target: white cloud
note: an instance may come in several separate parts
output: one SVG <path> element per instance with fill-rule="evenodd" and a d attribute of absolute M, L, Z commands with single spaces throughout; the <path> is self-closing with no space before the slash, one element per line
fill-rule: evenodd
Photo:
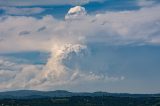
<path fill-rule="evenodd" d="M 0 0 L 0 5 L 3 6 L 27 6 L 42 5 L 77 5 L 86 4 L 90 2 L 102 2 L 105 0 L 44 0 L 46 1 L 42 0 L 22 0 L 24 1 L 20 0 L 13 0 L 15 1 L 9 0 Z"/>
<path fill-rule="evenodd" d="M 40 66 L 25 64 L 19 64 L 1 61 L 0 69 L 1 67 L 0 74 L 2 76 L 7 76 L 11 72 L 11 76 L 5 77 L 8 79 L 3 78 L 2 82 L 0 84 L 0 89 L 16 89 L 20 88 L 37 89 L 48 89 L 67 84 L 71 84 L 86 81 L 119 81 L 124 80 L 123 76 L 118 77 L 108 76 L 103 73 L 98 74 L 91 72 L 80 70 L 77 66 L 77 69 L 71 69 L 63 63 L 66 59 L 68 61 L 73 55 L 83 57 L 84 52 L 88 51 L 88 47 L 87 44 L 91 42 L 93 43 L 102 42 L 111 45 L 126 45 L 131 44 L 135 45 L 146 44 L 160 44 L 160 40 L 159 34 L 160 30 L 160 16 L 159 14 L 160 6 L 153 7 L 147 8 L 142 8 L 141 10 L 121 12 L 107 12 L 103 14 L 91 15 L 87 15 L 77 20 L 59 20 L 55 19 L 51 16 L 44 16 L 41 20 L 33 17 L 17 16 L 8 16 L 0 17 L 0 39 L 4 39 L 0 43 L 0 52 L 32 51 L 38 50 L 41 51 L 48 51 L 52 54 L 48 61 L 46 65 Z M 8 68 L 6 69 L 3 67 L 10 67 L 19 71 L 12 71 Z"/>
<path fill-rule="evenodd" d="M 20 17 L 21 16 L 14 17 L 12 16 L 0 17 L 0 40 L 1 38 L 0 45 L 1 52 L 26 51 L 31 50 L 50 51 L 53 45 L 59 43 L 72 43 L 70 44 L 93 42 L 103 42 L 114 45 L 115 44 L 159 44 L 159 33 L 160 21 L 160 17 L 159 12 L 160 6 L 155 7 L 147 8 L 143 8 L 140 10 L 135 11 L 117 12 L 108 12 L 104 14 L 98 14 L 94 16 L 87 15 L 82 19 L 70 21 L 66 21 L 54 19 L 52 16 L 45 16 L 41 19 L 37 19 L 33 17 L 24 17 L 26 16 Z M 38 30 L 42 28 L 44 30 Z"/>
<path fill-rule="evenodd" d="M 147 6 L 151 6 L 156 3 L 156 0 L 138 0 L 137 2 L 138 6 L 146 7 Z"/>
<path fill-rule="evenodd" d="M 110 77 L 106 75 L 102 74 L 98 75 L 97 74 L 88 72 L 84 72 L 78 69 L 76 70 L 71 69 L 62 63 L 66 60 L 69 61 L 69 58 L 73 56 L 71 55 L 81 56 L 79 57 L 84 56 L 84 52 L 87 50 L 86 46 L 78 44 L 68 44 L 66 45 L 62 45 L 60 48 L 59 46 L 53 47 L 53 53 L 49 59 L 46 65 L 36 65 L 28 64 L 16 63 L 9 59 L 0 58 L 0 90 L 8 90 L 27 89 L 47 90 L 52 90 L 56 87 L 60 88 L 65 85 L 69 85 L 71 86 L 78 83 L 86 82 L 91 83 L 89 82 L 99 81 L 112 82 L 124 80 L 120 77 Z"/>
<path fill-rule="evenodd" d="M 10 7 L 1 7 L 0 9 L 4 10 L 5 12 L 5 14 L 10 15 L 32 15 L 41 13 L 45 11 L 43 8 L 37 8 L 39 7 L 31 8 L 24 8 Z"/>
<path fill-rule="evenodd" d="M 84 17 L 87 13 L 84 7 L 79 6 L 75 6 L 77 7 L 74 7 L 70 9 L 65 17 L 66 20 L 70 19 L 71 20 Z"/>

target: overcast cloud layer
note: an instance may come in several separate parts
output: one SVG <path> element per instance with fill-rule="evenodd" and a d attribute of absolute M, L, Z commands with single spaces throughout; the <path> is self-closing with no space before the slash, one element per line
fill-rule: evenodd
<path fill-rule="evenodd" d="M 115 45 L 132 44 L 139 45 L 148 44 L 152 44 L 159 45 L 160 41 L 159 34 L 160 21 L 160 17 L 159 13 L 160 5 L 148 8 L 143 8 L 139 10 L 135 11 L 113 12 L 108 12 L 104 14 L 97 14 L 93 16 L 88 15 L 80 16 L 75 17 L 75 19 L 69 19 L 64 21 L 55 19 L 53 16 L 44 16 L 41 20 L 33 17 L 17 16 L 4 16 L 0 17 L 0 20 L 1 44 L 0 46 L 1 52 L 6 52 L 36 50 L 44 50 L 49 51 L 52 47 L 54 43 L 61 43 L 62 45 L 68 43 L 76 43 L 99 42 L 104 42 L 108 44 Z M 101 35 L 97 34 L 101 32 Z M 18 40 L 20 42 L 15 42 Z"/>
<path fill-rule="evenodd" d="M 105 0 L 44 0 L 46 1 L 42 0 L 13 0 L 15 1 L 9 0 L 0 0 L 0 5 L 5 6 L 27 6 L 42 5 L 77 5 L 86 4 L 90 2 L 101 2 Z"/>

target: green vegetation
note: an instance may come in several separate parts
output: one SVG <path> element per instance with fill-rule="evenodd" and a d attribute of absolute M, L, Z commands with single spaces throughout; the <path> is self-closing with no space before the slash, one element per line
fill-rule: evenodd
<path fill-rule="evenodd" d="M 136 97 L 138 98 L 132 97 L 112 97 L 106 96 L 96 97 L 78 96 L 76 97 L 70 97 L 52 98 L 34 99 L 6 99 L 0 100 L 0 106 L 160 106 L 160 98 L 158 97 Z"/>

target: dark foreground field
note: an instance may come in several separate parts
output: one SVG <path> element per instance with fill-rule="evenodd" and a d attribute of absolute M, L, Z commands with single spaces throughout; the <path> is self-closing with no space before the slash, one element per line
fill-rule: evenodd
<path fill-rule="evenodd" d="M 87 96 L 82 97 L 78 96 L 80 97 L 70 97 L 52 98 L 34 99 L 4 99 L 0 100 L 0 106 L 160 106 L 160 98 L 158 97 L 136 97 L 138 98 L 132 97 L 110 97 L 106 96 L 102 97 L 85 97 Z"/>

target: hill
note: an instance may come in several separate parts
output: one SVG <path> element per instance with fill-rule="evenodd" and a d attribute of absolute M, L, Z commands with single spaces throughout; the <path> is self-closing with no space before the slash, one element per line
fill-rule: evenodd
<path fill-rule="evenodd" d="M 106 96 L 121 97 L 160 97 L 160 94 L 136 94 L 120 93 L 116 93 L 100 92 L 95 92 L 91 93 L 87 92 L 69 92 L 64 90 L 50 91 L 43 91 L 27 90 L 18 90 L 16 91 L 10 91 L 4 92 L 0 92 L 0 99 L 27 99 L 42 98 L 60 97 L 66 97 L 81 96 L 88 96 L 93 97 L 102 96 Z"/>

